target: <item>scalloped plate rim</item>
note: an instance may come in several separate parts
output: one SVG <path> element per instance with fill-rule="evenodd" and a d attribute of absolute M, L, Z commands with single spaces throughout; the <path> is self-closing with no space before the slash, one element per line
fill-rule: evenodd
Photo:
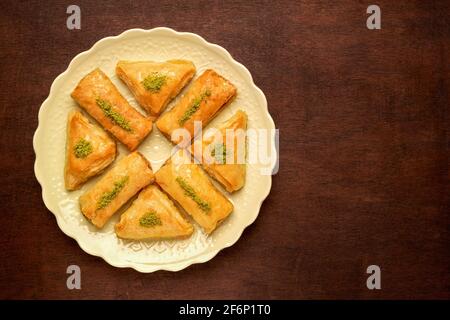
<path fill-rule="evenodd" d="M 222 247 L 213 251 L 200 254 L 194 257 L 165 265 L 159 264 L 151 264 L 132 262 L 117 263 L 108 257 L 92 250 L 92 248 L 87 246 L 81 239 L 64 227 L 60 220 L 61 218 L 55 213 L 58 209 L 51 206 L 46 194 L 43 184 L 42 172 L 39 167 L 40 159 L 38 155 L 37 148 L 38 142 L 41 136 L 41 127 L 43 112 L 47 107 L 54 93 L 56 87 L 69 72 L 75 63 L 85 56 L 96 50 L 101 44 L 130 36 L 140 33 L 150 34 L 160 32 L 168 32 L 178 36 L 186 36 L 198 42 L 224 57 L 234 66 L 238 67 L 240 71 L 244 73 L 244 77 L 248 78 L 250 84 L 257 93 L 258 100 L 261 102 L 266 119 L 270 121 L 271 129 L 275 129 L 275 124 L 268 110 L 267 101 L 265 96 L 261 89 L 254 83 L 251 73 L 244 65 L 235 60 L 229 52 L 219 45 L 208 42 L 202 37 L 194 33 L 186 32 L 179 32 L 167 27 L 159 27 L 151 29 L 135 28 L 126 30 L 118 35 L 105 37 L 95 42 L 91 48 L 76 55 L 70 62 L 66 70 L 57 76 L 51 85 L 49 93 L 47 97 L 41 105 L 38 114 L 38 124 L 33 137 L 33 147 L 35 155 L 34 170 L 37 181 L 41 185 L 43 202 L 49 211 L 55 216 L 57 224 L 63 233 L 76 241 L 82 250 L 91 255 L 102 258 L 106 262 L 112 266 L 120 268 L 131 268 L 139 272 L 145 273 L 149 273 L 161 270 L 176 272 L 186 268 L 193 264 L 202 263 L 209 261 L 217 255 L 220 251 L 233 245 L 239 240 L 245 229 L 255 221 L 259 214 L 262 204 L 269 194 L 271 189 L 272 181 L 271 177 L 267 185 L 266 190 L 257 206 L 258 210 L 252 219 L 242 228 L 240 233 L 235 236 Z M 275 147 L 275 135 L 271 136 L 272 146 L 272 152 L 278 157 Z M 276 160 L 272 166 L 276 166 Z"/>

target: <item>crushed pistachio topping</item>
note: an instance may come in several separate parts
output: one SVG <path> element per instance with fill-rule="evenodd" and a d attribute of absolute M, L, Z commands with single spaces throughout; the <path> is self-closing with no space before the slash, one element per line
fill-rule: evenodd
<path fill-rule="evenodd" d="M 179 175 L 176 179 L 177 182 L 184 191 L 185 195 L 191 198 L 198 205 L 200 209 L 206 213 L 208 213 L 211 209 L 210 205 L 199 197 L 192 187 L 181 177 Z"/>
<path fill-rule="evenodd" d="M 225 144 L 221 143 L 223 144 L 216 144 L 214 148 L 212 149 L 211 154 L 212 157 L 215 157 L 216 162 L 220 164 L 225 164 L 226 162 L 227 152 Z"/>
<path fill-rule="evenodd" d="M 123 129 L 129 132 L 133 131 L 128 121 L 119 113 L 113 110 L 113 108 L 111 104 L 107 101 L 103 99 L 97 97 L 96 101 L 97 105 L 98 105 L 105 115 L 107 117 L 115 124 L 119 126 Z"/>
<path fill-rule="evenodd" d="M 158 72 L 154 72 L 145 77 L 143 81 L 141 82 L 145 89 L 150 92 L 155 93 L 159 92 L 162 86 L 166 84 L 167 80 L 167 76 L 159 73 Z"/>
<path fill-rule="evenodd" d="M 88 141 L 82 138 L 75 144 L 73 150 L 76 157 L 77 158 L 86 158 L 93 150 L 92 144 Z"/>
<path fill-rule="evenodd" d="M 202 101 L 207 100 L 205 99 L 211 95 L 211 91 L 207 89 L 198 97 L 193 101 L 191 106 L 187 109 L 183 115 L 179 120 L 179 125 L 182 126 L 186 123 L 185 122 L 189 120 L 192 116 L 198 110 L 200 106 Z"/>
<path fill-rule="evenodd" d="M 162 222 L 160 218 L 155 211 L 151 211 L 146 213 L 140 218 L 139 222 L 141 226 L 146 227 L 153 227 L 158 225 L 162 225 Z"/>
<path fill-rule="evenodd" d="M 109 205 L 112 201 L 119 193 L 124 187 L 129 179 L 129 178 L 130 177 L 126 176 L 121 179 L 120 180 L 115 182 L 112 190 L 107 192 L 103 193 L 100 199 L 98 200 L 97 205 L 97 210 L 103 209 L 104 208 Z"/>

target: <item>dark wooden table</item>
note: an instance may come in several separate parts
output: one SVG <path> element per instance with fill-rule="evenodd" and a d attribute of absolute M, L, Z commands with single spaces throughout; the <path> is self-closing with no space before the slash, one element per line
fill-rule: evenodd
<path fill-rule="evenodd" d="M 78 0 L 82 15 L 82 30 L 69 31 L 66 27 L 68 1 L 28 2 L 2 1 L 0 13 L 0 56 L 1 60 L 0 121 L 1 208 L 0 239 L 0 298 L 138 298 L 151 299 L 230 298 L 261 299 L 450 298 L 449 141 L 450 1 L 376 1 L 382 12 L 382 30 L 366 29 L 366 8 L 372 1 L 273 1 L 255 2 L 247 1 L 196 1 L 126 1 L 122 4 Z M 270 111 L 280 132 L 280 170 L 273 180 L 272 191 L 263 205 L 258 219 L 234 246 L 221 252 L 210 262 L 192 266 L 178 273 L 162 272 L 141 274 L 131 269 L 119 269 L 83 252 L 76 242 L 62 233 L 41 200 L 41 189 L 34 176 L 32 138 L 36 128 L 39 107 L 48 94 L 51 83 L 77 53 L 88 49 L 98 40 L 134 27 L 151 28 L 166 25 L 180 31 L 190 31 L 224 47 L 250 70 L 256 83 L 266 94 Z M 66 289 L 66 269 L 69 264 L 78 264 L 82 271 L 82 290 Z M 372 264 L 380 265 L 382 290 L 366 289 L 366 267 Z"/>

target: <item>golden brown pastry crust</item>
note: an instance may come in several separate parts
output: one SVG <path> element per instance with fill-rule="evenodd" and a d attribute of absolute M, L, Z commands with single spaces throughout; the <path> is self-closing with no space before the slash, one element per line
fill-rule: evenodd
<path fill-rule="evenodd" d="M 189 133 L 192 139 L 196 133 L 194 131 L 194 121 L 200 121 L 203 128 L 212 120 L 219 110 L 233 99 L 236 94 L 236 89 L 234 85 L 211 69 L 208 69 L 197 79 L 193 83 L 186 93 L 173 108 L 161 116 L 156 123 L 159 130 L 174 143 L 178 144 L 183 141 L 181 137 L 171 137 L 175 129 L 182 128 L 186 129 Z M 192 107 L 198 102 L 198 109 Z M 190 111 L 197 110 L 189 116 Z"/>
<path fill-rule="evenodd" d="M 69 113 L 67 124 L 66 158 L 65 171 L 65 186 L 67 190 L 76 190 L 91 177 L 95 176 L 101 172 L 113 162 L 116 156 L 116 143 L 103 129 L 89 122 L 89 120 L 78 111 L 73 111 Z M 81 143 L 89 143 L 89 154 L 81 157 L 74 149 Z"/>
<path fill-rule="evenodd" d="M 156 181 L 161 187 L 166 192 L 189 214 L 193 217 L 193 218 L 208 234 L 215 230 L 218 225 L 233 211 L 233 205 L 211 182 L 205 173 L 198 164 L 192 163 L 187 155 L 180 156 L 183 151 L 189 153 L 185 150 L 181 150 L 176 154 L 186 162 L 180 163 L 173 158 L 157 171 L 155 175 Z"/>
<path fill-rule="evenodd" d="M 79 198 L 80 208 L 83 214 L 98 228 L 102 228 L 109 218 L 123 205 L 143 188 L 154 181 L 154 176 L 147 159 L 138 152 L 133 152 L 121 160 L 98 181 L 91 189 L 86 192 Z"/>
<path fill-rule="evenodd" d="M 120 93 L 111 81 L 101 70 L 97 68 L 81 79 L 77 86 L 71 94 L 72 98 L 95 119 L 108 131 L 121 142 L 132 152 L 152 130 L 152 120 L 146 118 L 130 105 L 124 97 Z M 111 107 L 113 111 L 125 120 L 129 130 L 125 129 L 111 118 L 106 115 L 104 110 L 99 106 L 98 101 L 106 102 Z"/>
<path fill-rule="evenodd" d="M 140 105 L 149 113 L 150 117 L 156 118 L 165 108 L 170 101 L 180 92 L 193 77 L 196 70 L 194 65 L 191 61 L 183 60 L 171 60 L 164 62 L 140 61 L 118 61 L 116 68 L 116 73 L 122 81 L 126 84 L 133 94 Z M 152 90 L 146 89 L 143 83 L 145 79 L 154 74 L 164 78 L 164 82 L 158 90 Z"/>
<path fill-rule="evenodd" d="M 118 237 L 126 239 L 140 240 L 145 239 L 169 239 L 189 236 L 193 233 L 193 228 L 192 224 L 185 220 L 179 211 L 165 193 L 159 189 L 157 185 L 150 185 L 141 191 L 138 197 L 133 203 L 121 216 L 120 221 L 115 227 L 115 231 Z M 146 223 L 145 219 L 146 215 L 150 215 L 153 219 Z"/>
<path fill-rule="evenodd" d="M 225 187 L 228 192 L 233 192 L 242 188 L 245 184 L 246 168 L 245 159 L 246 161 L 246 141 L 247 117 L 245 112 L 238 110 L 236 114 L 220 125 L 218 129 L 222 139 L 216 140 L 215 135 L 207 136 L 206 132 L 202 139 L 195 140 L 191 148 L 191 151 L 197 159 L 201 160 L 204 170 Z M 227 151 L 231 148 L 227 144 L 226 134 L 228 130 L 233 130 L 235 134 L 234 139 L 233 159 L 228 159 L 234 162 L 228 164 L 225 159 L 218 159 L 210 152 L 216 147 L 215 144 L 224 144 Z"/>

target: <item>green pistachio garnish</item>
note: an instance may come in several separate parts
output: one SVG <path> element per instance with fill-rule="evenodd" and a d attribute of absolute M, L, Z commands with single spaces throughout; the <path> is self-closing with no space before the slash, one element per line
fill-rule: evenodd
<path fill-rule="evenodd" d="M 223 144 L 216 144 L 214 148 L 212 149 L 211 154 L 212 157 L 215 157 L 216 162 L 220 164 L 226 164 L 227 151 L 226 148 L 225 144 L 221 143 Z"/>
<path fill-rule="evenodd" d="M 115 182 L 112 190 L 107 192 L 103 193 L 100 199 L 98 200 L 97 205 L 97 210 L 103 209 L 104 208 L 109 205 L 112 201 L 119 193 L 122 190 L 129 179 L 129 178 L 130 177 L 126 176 L 121 179 L 120 180 Z"/>
<path fill-rule="evenodd" d="M 196 192 L 194 190 L 182 177 L 178 176 L 176 179 L 177 182 L 184 191 L 185 195 L 191 198 L 198 205 L 200 209 L 206 213 L 208 213 L 211 209 L 210 205 L 198 196 Z"/>
<path fill-rule="evenodd" d="M 158 225 L 162 225 L 162 222 L 160 218 L 155 211 L 151 211 L 146 213 L 140 218 L 139 222 L 141 226 L 146 227 L 153 227 Z"/>
<path fill-rule="evenodd" d="M 179 120 L 179 126 L 183 126 L 185 122 L 189 120 L 192 116 L 199 108 L 201 104 L 201 102 L 211 95 L 211 91 L 207 89 L 198 97 L 193 101 L 191 106 L 187 109 L 183 115 Z"/>
<path fill-rule="evenodd" d="M 145 89 L 150 92 L 155 93 L 159 92 L 161 88 L 167 81 L 167 76 L 156 72 L 154 72 L 150 74 L 141 82 Z"/>
<path fill-rule="evenodd" d="M 105 115 L 107 117 L 115 124 L 119 126 L 123 129 L 129 132 L 133 131 L 127 120 L 119 113 L 113 110 L 113 108 L 111 104 L 107 101 L 97 97 L 96 102 L 97 104 L 101 109 Z"/>
<path fill-rule="evenodd" d="M 77 158 L 86 158 L 93 150 L 92 144 L 88 141 L 82 138 L 75 144 L 73 150 L 76 157 Z"/>

